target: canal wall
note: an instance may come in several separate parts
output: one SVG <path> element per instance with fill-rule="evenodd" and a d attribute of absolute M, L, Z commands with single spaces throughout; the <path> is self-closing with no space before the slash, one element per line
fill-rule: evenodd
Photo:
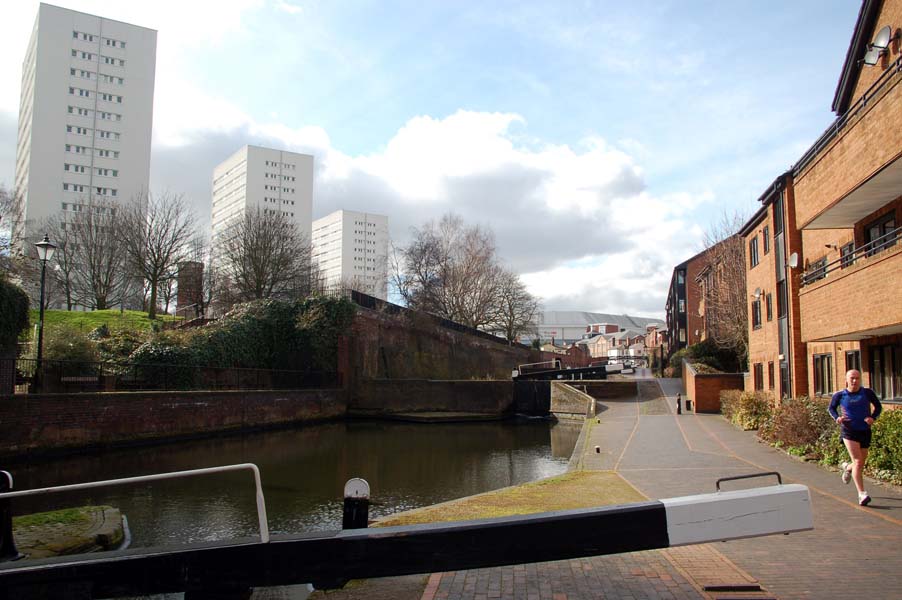
<path fill-rule="evenodd" d="M 49 394 L 5 397 L 0 404 L 0 458 L 26 458 L 31 455 L 61 453 L 78 449 L 126 445 L 291 425 L 344 417 L 347 412 L 347 394 L 343 389 L 325 390 L 140 392 L 85 394 Z"/>
<path fill-rule="evenodd" d="M 459 412 L 502 415 L 513 412 L 513 393 L 511 381 L 463 380 L 446 381 L 419 379 L 369 379 L 357 382 L 348 404 L 348 414 L 355 416 L 378 416 L 388 414 L 422 412 Z"/>
<path fill-rule="evenodd" d="M 552 381 L 551 389 L 550 413 L 559 419 L 565 419 L 584 420 L 595 416 L 595 398 L 587 393 L 578 389 L 575 382 L 566 383 L 559 381 Z"/>

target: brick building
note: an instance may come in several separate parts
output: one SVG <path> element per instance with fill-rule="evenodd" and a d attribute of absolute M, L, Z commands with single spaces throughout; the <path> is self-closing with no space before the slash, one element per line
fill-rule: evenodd
<path fill-rule="evenodd" d="M 837 119 L 789 171 L 778 178 L 761 199 L 762 207 L 741 230 L 750 253 L 757 251 L 757 265 L 747 256 L 747 288 L 750 294 L 750 386 L 784 395 L 827 396 L 844 385 L 844 372 L 852 367 L 862 369 L 864 385 L 873 388 L 883 400 L 902 397 L 902 227 L 902 48 L 902 0 L 864 0 L 832 103 Z M 774 313 L 768 318 L 768 298 Z"/>

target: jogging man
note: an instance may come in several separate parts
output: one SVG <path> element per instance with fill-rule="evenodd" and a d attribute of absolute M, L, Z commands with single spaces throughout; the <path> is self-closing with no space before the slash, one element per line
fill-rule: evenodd
<path fill-rule="evenodd" d="M 871 441 L 871 427 L 882 411 L 881 403 L 873 391 L 860 385 L 860 371 L 852 369 L 846 373 L 846 388 L 837 392 L 833 395 L 828 409 L 830 414 L 841 428 L 841 436 L 851 459 L 851 463 L 842 463 L 842 481 L 847 484 L 853 478 L 858 492 L 860 506 L 867 506 L 871 500 L 864 488 L 863 471 Z M 870 405 L 874 406 L 873 413 Z"/>

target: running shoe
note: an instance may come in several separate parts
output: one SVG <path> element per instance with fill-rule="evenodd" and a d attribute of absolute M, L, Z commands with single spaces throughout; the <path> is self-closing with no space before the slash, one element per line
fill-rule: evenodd
<path fill-rule="evenodd" d="M 865 495 L 865 496 L 859 498 L 859 505 L 862 506 L 866 506 L 870 503 L 871 499 L 869 495 Z"/>
<path fill-rule="evenodd" d="M 841 478 L 844 484 L 849 484 L 852 476 L 851 469 L 851 464 L 844 461 L 841 465 L 842 471 Z"/>

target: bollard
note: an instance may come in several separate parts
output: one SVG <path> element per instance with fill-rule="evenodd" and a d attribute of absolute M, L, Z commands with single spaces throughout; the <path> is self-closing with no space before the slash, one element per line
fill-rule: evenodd
<path fill-rule="evenodd" d="M 367 528 L 368 524 L 368 512 L 370 489 L 369 485 L 364 479 L 358 478 L 351 478 L 346 484 L 344 490 L 344 500 L 342 529 L 356 529 Z"/>
<path fill-rule="evenodd" d="M 681 408 L 682 403 L 681 399 L 681 395 L 679 392 L 676 398 L 676 405 L 677 415 L 682 414 L 682 406 Z"/>
<path fill-rule="evenodd" d="M 692 400 L 687 398 L 685 401 L 685 408 L 687 412 L 691 412 L 692 410 L 691 401 Z"/>
<path fill-rule="evenodd" d="M 0 562 L 19 560 L 25 556 L 17 551 L 14 539 L 12 525 L 12 518 L 11 501 L 7 497 L 0 500 Z M 13 487 L 13 479 L 11 474 L 6 471 L 0 471 L 0 493 L 12 491 Z"/>

